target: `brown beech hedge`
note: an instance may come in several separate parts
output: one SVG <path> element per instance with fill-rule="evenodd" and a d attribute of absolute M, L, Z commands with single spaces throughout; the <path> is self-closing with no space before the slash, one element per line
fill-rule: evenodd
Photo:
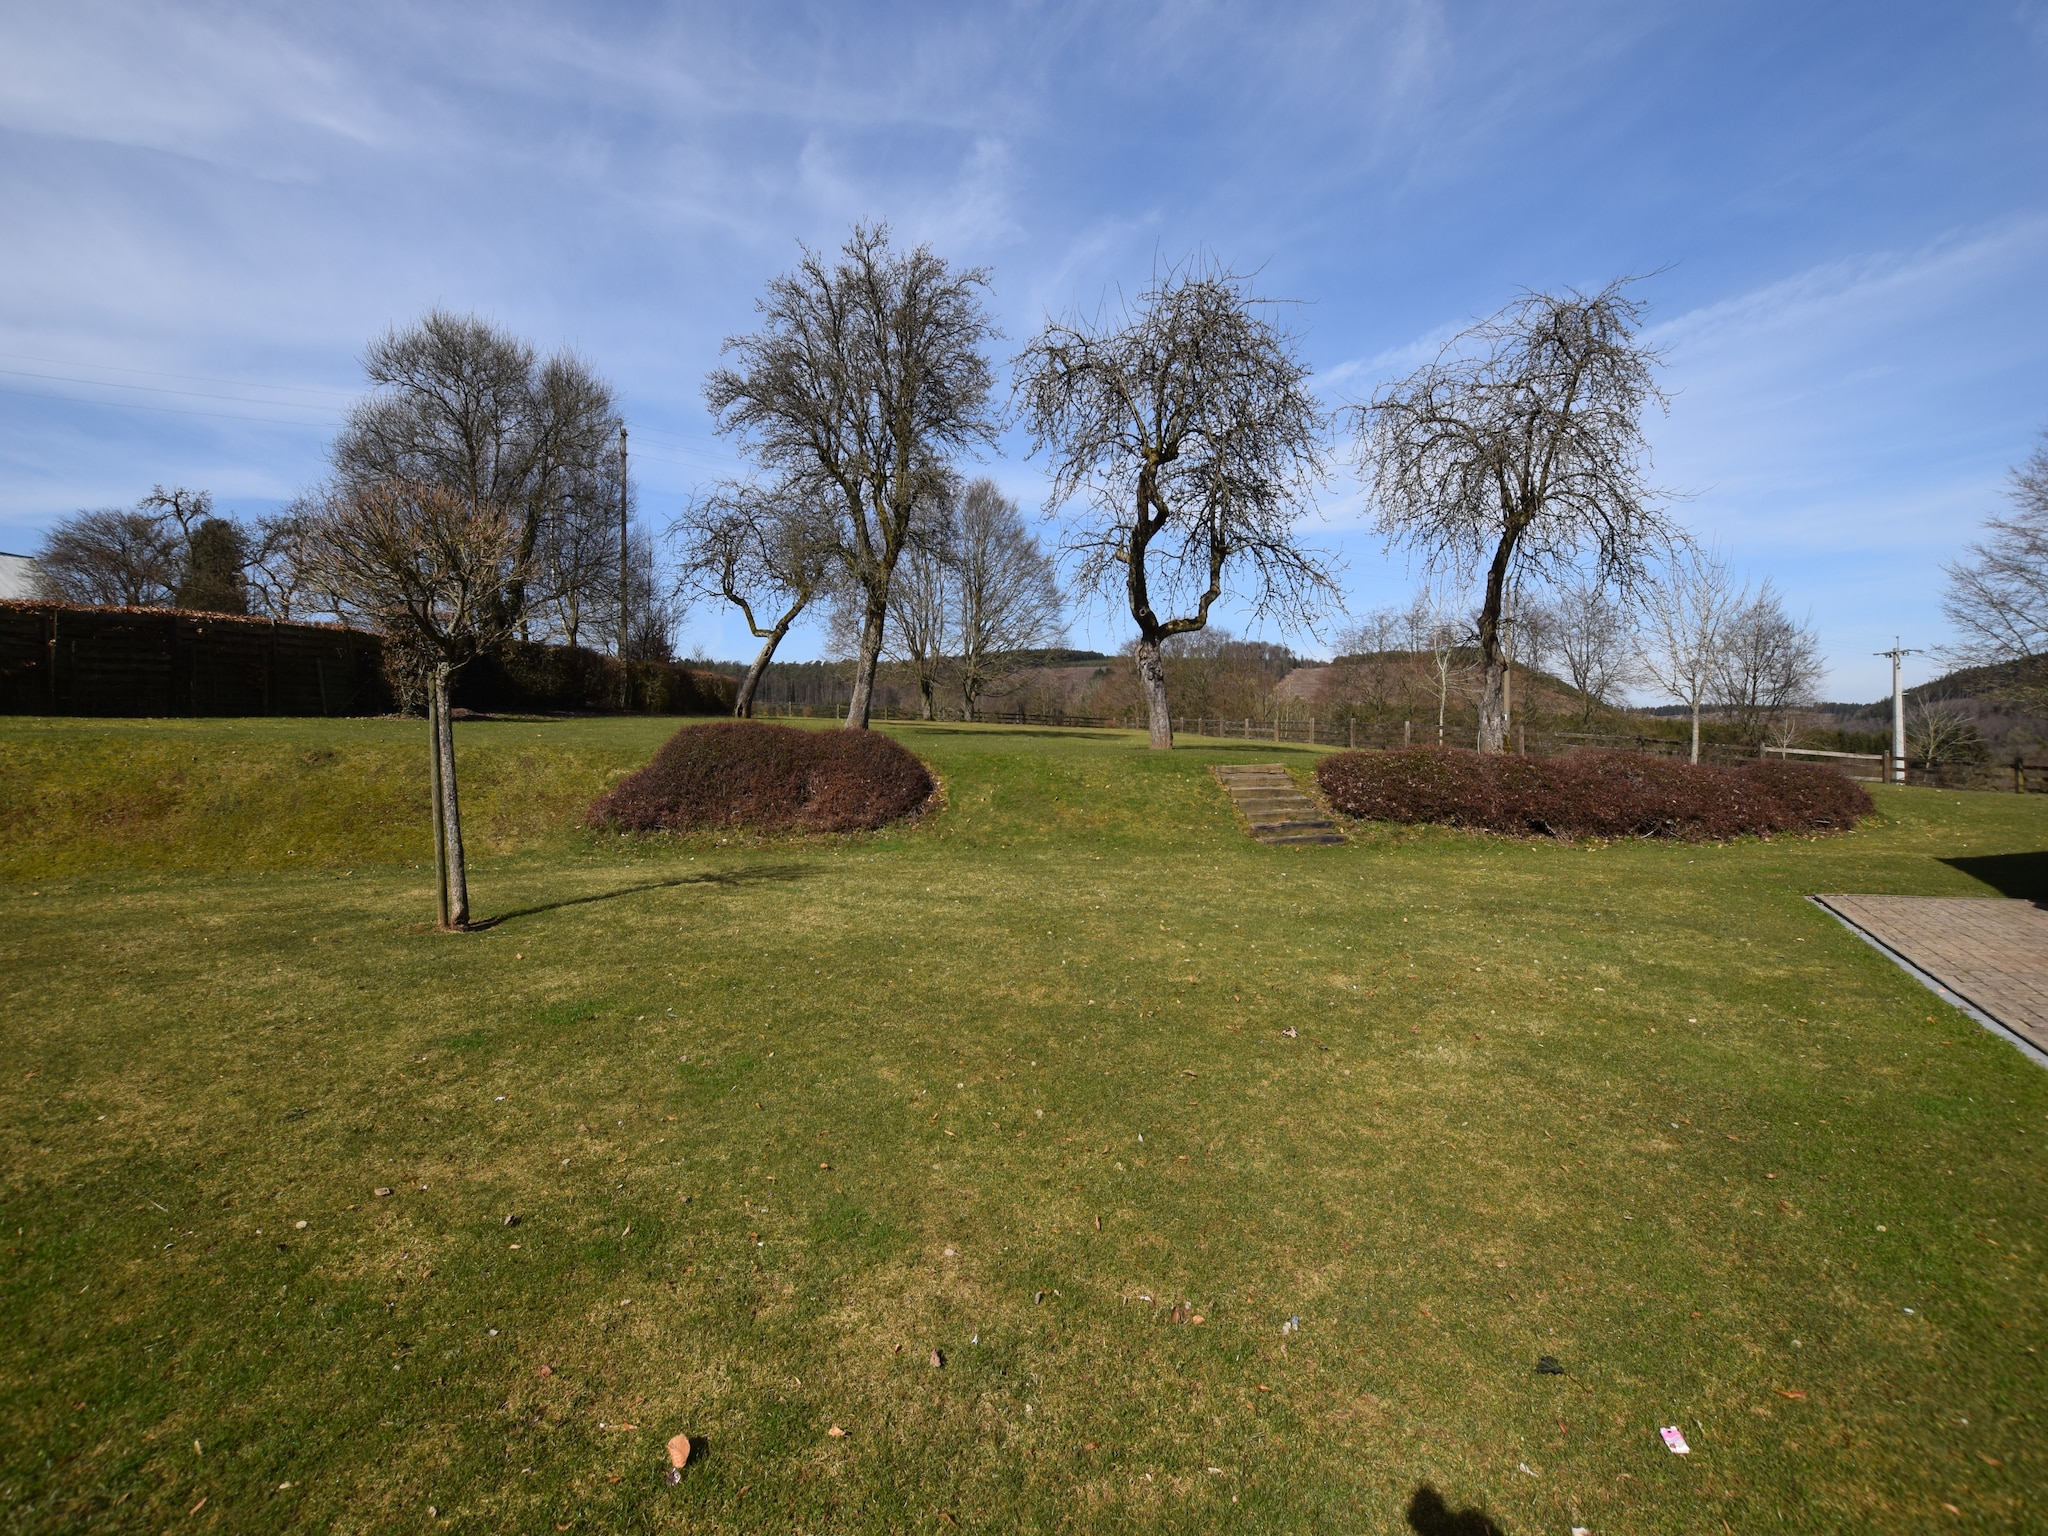
<path fill-rule="evenodd" d="M 1325 757 L 1317 775 L 1330 804 L 1345 814 L 1364 819 L 1449 825 L 1509 834 L 1578 838 L 1663 838 L 1692 841 L 1792 832 L 1811 833 L 1844 830 L 1874 809 L 1866 790 L 1829 768 L 1769 761 L 1730 767 L 1700 765 L 1628 752 L 1587 751 L 1549 759 L 1483 754 L 1456 748 L 1421 748 L 1384 752 L 1348 752 Z"/>
<path fill-rule="evenodd" d="M 872 731 L 812 731 L 751 721 L 732 721 L 687 727 L 677 732 L 645 767 L 620 782 L 592 805 L 585 820 L 591 827 L 640 832 L 740 828 L 761 831 L 841 832 L 874 829 L 917 810 L 933 794 L 934 782 L 923 763 L 894 740 Z"/>

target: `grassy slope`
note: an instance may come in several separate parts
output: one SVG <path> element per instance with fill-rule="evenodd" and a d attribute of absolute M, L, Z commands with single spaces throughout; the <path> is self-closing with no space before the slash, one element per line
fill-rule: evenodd
<path fill-rule="evenodd" d="M 1310 758 L 1269 746 L 1152 756 L 1120 734 L 899 728 L 946 778 L 948 807 L 931 825 L 871 839 L 755 846 L 621 844 L 564 829 L 608 775 L 646 758 L 666 723 L 462 726 L 481 912 L 517 914 L 477 937 L 429 934 L 416 728 L 370 723 L 1 723 L 0 990 L 8 1248 L 0 1317 L 0 1471 L 12 1530 L 333 1528 L 582 1529 L 1396 1530 L 1418 1485 L 1491 1510 L 1509 1532 L 1737 1529 L 2023 1528 L 2041 1519 L 2045 1074 L 1931 997 L 1802 898 L 1824 890 L 1989 894 L 1942 860 L 2048 847 L 2048 807 L 2011 797 L 1884 793 L 1883 820 L 1850 837 L 1714 848 L 1564 847 L 1372 830 L 1344 849 L 1262 850 L 1235 832 L 1205 762 Z M 680 1488 L 659 1483 L 660 1442 L 682 1427 L 706 1446 Z M 1695 1454 L 1668 1456 L 1655 1427 L 1683 1424 Z"/>

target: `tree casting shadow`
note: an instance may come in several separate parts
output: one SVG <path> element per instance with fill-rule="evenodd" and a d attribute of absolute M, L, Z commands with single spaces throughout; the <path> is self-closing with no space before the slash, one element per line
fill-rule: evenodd
<path fill-rule="evenodd" d="M 484 931 L 516 919 L 653 891 L 693 885 L 716 885 L 735 888 L 764 883 L 788 883 L 810 877 L 810 866 L 796 865 L 742 867 L 730 870 L 701 872 L 669 879 L 643 882 L 601 893 L 564 899 L 499 914 L 472 923 L 470 931 Z"/>
<path fill-rule="evenodd" d="M 2048 850 L 2010 854 L 1947 858 L 1942 862 L 1990 886 L 2006 897 L 2048 904 Z"/>
<path fill-rule="evenodd" d="M 1420 1536 L 1506 1536 L 1504 1529 L 1475 1506 L 1452 1511 L 1433 1487 L 1426 1482 L 1416 1490 L 1406 1513 L 1407 1525 Z"/>

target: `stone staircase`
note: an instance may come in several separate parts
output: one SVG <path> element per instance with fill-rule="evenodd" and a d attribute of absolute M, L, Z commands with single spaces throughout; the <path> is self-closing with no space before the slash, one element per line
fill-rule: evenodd
<path fill-rule="evenodd" d="M 1325 845 L 1345 842 L 1341 829 L 1308 794 L 1304 794 L 1284 767 L 1278 764 L 1226 765 L 1212 765 L 1212 772 L 1225 789 L 1237 810 L 1244 816 L 1253 838 L 1268 845 Z"/>

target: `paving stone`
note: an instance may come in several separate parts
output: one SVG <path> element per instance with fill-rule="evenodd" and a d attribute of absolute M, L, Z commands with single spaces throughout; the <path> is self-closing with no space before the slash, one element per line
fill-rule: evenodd
<path fill-rule="evenodd" d="M 2029 901 L 1997 898 L 1932 898 L 1889 896 L 1823 895 L 1814 900 L 2037 1048 L 2048 1052 L 2048 909 Z"/>

